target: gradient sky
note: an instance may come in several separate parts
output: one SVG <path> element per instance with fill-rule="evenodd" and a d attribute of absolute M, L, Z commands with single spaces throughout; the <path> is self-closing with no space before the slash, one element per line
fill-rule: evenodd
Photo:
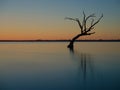
<path fill-rule="evenodd" d="M 83 39 L 120 39 L 120 0 L 0 0 L 0 39 L 70 39 L 75 35 L 79 33 L 80 31 L 79 27 L 76 22 L 65 20 L 63 19 L 67 16 L 75 18 L 78 17 L 82 20 L 82 16 L 83 9 L 87 15 L 92 14 L 90 13 L 95 13 L 98 18 L 103 12 L 104 16 L 104 17 L 98 25 L 97 23 L 95 30 L 96 34 L 89 36 L 80 38 Z"/>

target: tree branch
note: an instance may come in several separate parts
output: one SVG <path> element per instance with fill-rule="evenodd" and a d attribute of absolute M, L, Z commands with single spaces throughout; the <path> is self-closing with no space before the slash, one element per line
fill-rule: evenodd
<path fill-rule="evenodd" d="M 81 30 L 81 33 L 83 33 L 83 25 L 82 27 L 81 23 L 78 18 L 75 19 L 67 17 L 65 19 L 76 21 L 77 21 L 78 24 Z"/>
<path fill-rule="evenodd" d="M 83 10 L 83 16 L 84 14 L 83 21 L 84 32 L 86 32 L 87 28 L 86 29 L 87 25 L 86 27 L 87 23 L 87 20 L 92 17 L 95 17 L 95 14 L 92 14 L 86 17 L 85 13 L 84 12 Z M 95 21 L 90 22 L 93 23 Z"/>
<path fill-rule="evenodd" d="M 94 13 L 92 14 L 87 17 L 86 18 L 86 22 L 89 18 L 94 17 L 95 17 L 95 14 Z"/>
<path fill-rule="evenodd" d="M 96 22 L 92 21 L 91 24 L 92 24 L 87 31 L 87 32 L 91 31 L 92 28 L 98 23 L 99 23 L 99 22 L 103 17 L 103 13 L 101 16 Z M 94 22 L 94 23 L 93 24 L 93 22 Z"/>
<path fill-rule="evenodd" d="M 87 33 L 87 35 L 95 34 L 95 32 L 91 32 L 93 33 Z"/>
<path fill-rule="evenodd" d="M 67 17 L 65 19 L 76 21 L 76 19 L 71 18 Z"/>
<path fill-rule="evenodd" d="M 86 32 L 86 16 L 83 10 L 83 16 L 84 14 L 83 21 L 84 32 Z"/>
<path fill-rule="evenodd" d="M 94 22 L 94 19 L 92 17 L 91 26 L 92 26 Z"/>

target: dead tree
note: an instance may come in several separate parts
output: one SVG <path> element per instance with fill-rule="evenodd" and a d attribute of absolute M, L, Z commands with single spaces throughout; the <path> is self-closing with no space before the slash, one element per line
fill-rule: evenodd
<path fill-rule="evenodd" d="M 100 23 L 98 22 L 102 19 L 103 15 L 102 13 L 101 17 L 97 20 L 95 22 L 94 16 L 95 18 L 95 14 L 92 14 L 88 16 L 87 17 L 83 11 L 83 17 L 84 15 L 83 20 L 82 24 L 79 19 L 80 18 L 74 18 L 76 19 L 68 17 L 64 18 L 66 19 L 71 20 L 73 21 L 76 21 L 77 22 L 79 26 L 81 31 L 80 32 L 79 34 L 72 38 L 72 40 L 70 40 L 70 42 L 68 46 L 67 47 L 71 50 L 75 49 L 74 48 L 74 44 L 75 40 L 76 40 L 81 36 L 90 35 L 95 33 L 96 32 L 91 32 L 94 28 L 94 26 L 98 23 Z M 89 27 L 87 27 L 87 22 L 90 18 L 91 19 L 91 23 Z"/>

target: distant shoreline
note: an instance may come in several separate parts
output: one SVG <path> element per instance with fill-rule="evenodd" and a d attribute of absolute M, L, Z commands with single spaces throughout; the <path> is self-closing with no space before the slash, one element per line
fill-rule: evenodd
<path fill-rule="evenodd" d="M 0 40 L 0 42 L 69 42 L 71 40 Z M 120 40 L 76 40 L 76 42 L 120 42 Z"/>

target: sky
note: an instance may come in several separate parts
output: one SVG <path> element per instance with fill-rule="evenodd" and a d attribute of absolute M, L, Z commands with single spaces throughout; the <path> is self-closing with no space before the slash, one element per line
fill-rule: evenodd
<path fill-rule="evenodd" d="M 80 31 L 78 24 L 76 22 L 63 19 L 66 17 L 79 18 L 82 20 L 83 16 L 82 12 L 84 11 L 87 15 L 94 13 L 96 14 L 96 20 L 97 20 L 103 12 L 104 16 L 100 22 L 96 25 L 94 30 L 92 31 L 97 32 L 93 35 L 81 37 L 79 38 L 82 39 L 120 39 L 120 0 L 0 0 L 0 40 L 8 40 L 12 39 L 16 40 L 35 39 L 70 39 L 81 32 Z"/>

